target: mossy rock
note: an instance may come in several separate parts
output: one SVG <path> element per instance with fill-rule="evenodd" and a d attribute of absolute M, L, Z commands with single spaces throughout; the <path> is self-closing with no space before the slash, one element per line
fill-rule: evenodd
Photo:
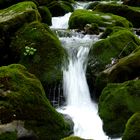
<path fill-rule="evenodd" d="M 139 61 L 140 55 L 140 49 L 137 50 L 133 52 L 129 55 L 121 59 L 119 59 L 117 63 L 111 67 L 105 70 L 101 73 L 98 76 L 96 80 L 95 86 L 96 84 L 96 89 L 98 89 L 98 92 L 101 92 L 104 87 L 109 83 L 118 83 L 134 79 L 140 76 L 140 70 L 139 72 L 140 66 L 140 59 Z"/>
<path fill-rule="evenodd" d="M 119 26 L 128 28 L 131 27 L 131 23 L 129 21 L 122 17 L 108 13 L 105 13 L 93 11 L 84 10 L 82 9 L 78 9 L 80 10 L 75 10 L 70 17 L 69 22 L 69 28 L 72 29 L 83 29 L 86 24 L 89 24 L 94 23 L 98 24 L 99 27 L 106 27 Z"/>
<path fill-rule="evenodd" d="M 61 1 L 52 1 L 48 6 L 49 9 L 53 17 L 54 16 L 62 16 L 69 12 L 73 12 L 74 10 L 73 6 L 72 6 L 71 2 L 63 0 Z"/>
<path fill-rule="evenodd" d="M 101 91 L 105 85 L 104 83 L 106 79 L 103 75 L 101 82 L 100 80 L 100 83 L 97 79 L 100 73 L 101 72 L 106 69 L 112 65 L 112 59 L 115 59 L 115 61 L 128 55 L 137 48 L 139 47 L 140 43 L 140 41 L 137 36 L 134 35 L 131 31 L 124 28 L 116 27 L 110 27 L 109 29 L 108 27 L 103 36 L 101 37 L 105 39 L 102 39 L 100 40 L 94 44 L 90 50 L 89 55 L 87 70 L 87 78 L 89 82 L 93 87 L 94 85 L 94 92 L 97 96 L 98 97 L 100 95 Z"/>
<path fill-rule="evenodd" d="M 131 80 L 133 81 L 129 81 L 119 84 L 121 83 L 115 84 L 108 84 L 107 87 L 105 87 L 99 99 L 99 115 L 103 121 L 103 128 L 107 135 L 114 137 L 120 136 L 123 134 L 127 120 L 130 118 L 133 113 L 140 111 L 140 80 Z"/>
<path fill-rule="evenodd" d="M 135 27 L 139 28 L 140 26 L 140 8 L 138 7 L 132 7 L 124 5 L 116 4 L 99 4 L 93 9 L 96 11 L 106 13 L 110 13 L 124 17 L 132 23 L 134 27 Z"/>
<path fill-rule="evenodd" d="M 41 22 L 46 23 L 50 26 L 51 24 L 52 26 L 52 16 L 49 10 L 46 6 L 39 6 L 38 9 L 41 16 L 41 20 L 42 18 Z"/>
<path fill-rule="evenodd" d="M 126 125 L 125 130 L 123 135 L 122 140 L 139 140 L 140 136 L 140 112 L 139 112 L 135 113 L 135 114 L 131 116 Z"/>
<path fill-rule="evenodd" d="M 49 90 L 50 90 L 48 86 L 49 84 L 52 88 L 54 83 L 55 86 L 57 82 L 58 83 L 62 81 L 62 70 L 61 70 L 64 60 L 67 56 L 65 51 L 57 37 L 50 29 L 46 24 L 43 24 L 38 22 L 34 22 L 25 26 L 19 30 L 16 34 L 16 35 L 11 44 L 11 48 L 15 57 L 13 57 L 17 63 L 23 64 L 28 70 L 30 72 L 34 74 L 39 78 L 43 85 L 47 94 L 49 94 Z M 54 92 L 54 91 L 55 90 L 51 91 Z"/>
<path fill-rule="evenodd" d="M 31 21 L 36 21 L 40 20 L 40 15 L 35 4 L 35 3 L 27 1 L 25 2 L 21 2 L 17 4 L 11 6 L 5 9 L 1 10 L 0 11 L 0 28 L 1 32 L 0 34 L 7 34 L 7 35 L 11 33 L 11 32 L 15 32 L 18 28 L 22 26 L 23 24 L 33 22 Z"/>
<path fill-rule="evenodd" d="M 67 137 L 61 140 L 85 140 L 77 136 L 70 136 L 68 137 Z"/>
<path fill-rule="evenodd" d="M 98 41 L 94 44 L 93 45 L 89 53 L 89 65 L 93 65 L 92 68 L 94 72 L 95 73 L 97 74 L 103 70 L 107 67 L 107 64 L 111 64 L 111 58 L 115 58 L 118 59 L 124 57 L 128 55 L 137 48 L 139 47 L 140 43 L 140 41 L 138 37 L 134 35 L 131 31 L 124 28 L 120 28 L 112 27 L 114 28 L 109 28 L 105 31 L 104 35 L 105 34 L 109 35 L 105 38 Z"/>
<path fill-rule="evenodd" d="M 0 140 L 17 140 L 17 136 L 16 132 L 7 132 L 3 133 L 1 134 L 0 132 Z"/>
<path fill-rule="evenodd" d="M 40 82 L 34 75 L 29 73 L 25 68 L 24 66 L 17 64 L 12 64 L 12 65 L 0 67 L 0 119 L 2 124 L 9 123 L 13 121 L 14 120 L 20 120 L 25 122 L 25 128 L 28 130 L 32 130 L 39 139 L 39 140 L 43 140 L 47 139 L 50 140 L 52 139 L 59 140 L 62 138 L 67 136 L 69 132 L 69 126 L 64 120 L 61 115 L 57 113 L 53 107 L 50 104 L 45 95 L 44 89 L 43 88 Z"/>
<path fill-rule="evenodd" d="M 9 64 L 13 62 L 12 60 L 12 56 L 11 52 L 9 48 L 9 43 L 10 45 L 11 38 L 17 30 L 25 24 L 29 23 L 33 21 L 39 21 L 41 18 L 36 6 L 33 2 L 21 2 L 19 3 L 14 5 L 6 9 L 2 10 L 0 10 L 0 61 L 0 66 Z"/>

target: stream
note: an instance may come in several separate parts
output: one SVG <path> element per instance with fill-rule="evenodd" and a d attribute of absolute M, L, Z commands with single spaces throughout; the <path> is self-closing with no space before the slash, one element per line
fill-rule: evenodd
<path fill-rule="evenodd" d="M 63 68 L 63 92 L 66 102 L 64 106 L 58 108 L 57 111 L 61 113 L 69 115 L 72 119 L 74 123 L 74 136 L 78 136 L 85 139 L 104 140 L 112 140 L 107 136 L 106 136 L 102 129 L 102 122 L 99 116 L 98 115 L 98 107 L 97 103 L 91 100 L 90 94 L 85 74 L 88 60 L 88 54 L 90 49 L 93 44 L 94 43 L 98 41 L 99 36 L 97 35 L 85 35 L 71 31 L 68 37 L 67 33 L 60 36 L 59 33 L 58 34 L 59 40 L 61 41 L 62 45 L 66 50 L 68 54 L 68 57 L 69 61 L 68 66 Z M 61 17 L 53 17 L 52 20 L 52 24 L 51 28 L 52 28 L 59 31 L 60 33 L 62 29 L 64 33 L 66 31 L 64 30 L 68 28 L 68 21 L 71 14 L 72 13 L 67 13 L 67 14 Z M 87 4 L 85 3 L 78 3 L 76 7 L 76 9 L 82 8 Z M 114 140 L 120 140 L 120 138 L 118 139 L 112 139 Z"/>

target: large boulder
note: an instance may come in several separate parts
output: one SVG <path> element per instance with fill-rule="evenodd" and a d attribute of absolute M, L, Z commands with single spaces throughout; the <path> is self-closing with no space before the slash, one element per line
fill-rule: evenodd
<path fill-rule="evenodd" d="M 118 62 L 109 68 L 105 70 L 98 75 L 95 83 L 96 89 L 97 90 L 99 91 L 97 92 L 101 92 L 104 87 L 109 83 L 119 83 L 130 80 L 138 78 L 140 75 L 140 70 L 139 72 L 140 66 L 140 49 L 137 50 L 133 52 L 129 55 L 123 58 L 118 60 Z"/>
<path fill-rule="evenodd" d="M 135 113 L 135 114 L 131 116 L 126 125 L 125 130 L 123 135 L 122 140 L 139 140 L 140 136 L 140 112 L 139 112 Z"/>
<path fill-rule="evenodd" d="M 73 12 L 74 11 L 74 7 L 72 5 L 70 1 L 67 1 L 64 0 L 60 1 L 52 1 L 48 6 L 49 9 L 52 14 L 52 16 L 62 16 L 69 12 Z"/>
<path fill-rule="evenodd" d="M 64 120 L 61 115 L 57 113 L 53 107 L 50 104 L 45 95 L 44 89 L 43 88 L 40 82 L 34 75 L 29 73 L 25 68 L 24 66 L 18 64 L 14 64 L 12 65 L 0 67 L 0 122 L 1 120 L 0 129 L 0 138 L 1 136 L 1 132 L 5 133 L 10 132 L 11 132 L 11 136 L 15 128 L 16 131 L 17 133 L 19 128 L 22 131 L 21 127 L 31 132 L 35 135 L 37 139 L 42 140 L 53 140 L 51 139 L 59 140 L 64 137 L 66 137 L 69 133 L 69 126 Z M 19 136 L 22 132 L 20 132 L 16 134 Z M 18 121 L 17 123 L 12 122 L 14 121 Z M 15 127 L 15 123 L 18 126 L 16 127 Z M 1 125 L 5 125 L 5 126 L 1 127 Z M 6 127 L 9 126 L 8 129 Z M 13 127 L 14 129 L 10 129 Z M 4 138 L 5 134 L 3 134 Z"/>
<path fill-rule="evenodd" d="M 116 4 L 99 4 L 93 9 L 96 11 L 106 13 L 110 13 L 124 17 L 131 22 L 132 22 L 132 23 L 134 27 L 140 27 L 140 8 L 136 7 L 132 7 L 124 5 Z"/>
<path fill-rule="evenodd" d="M 50 29 L 46 24 L 43 24 L 38 22 L 34 22 L 25 26 L 19 30 L 16 34 L 15 39 L 14 37 L 10 46 L 13 51 L 14 58 L 15 62 L 25 65 L 29 72 L 30 72 L 34 74 L 39 78 L 43 85 L 47 94 L 51 94 L 50 92 L 55 93 L 53 92 L 57 92 L 57 87 L 55 87 L 56 89 L 55 91 L 54 86 L 55 86 L 62 81 L 62 72 L 61 67 L 62 69 L 63 62 L 67 55 L 66 56 L 66 51 L 65 51 L 57 37 Z M 52 88 L 53 90 L 50 89 Z"/>
<path fill-rule="evenodd" d="M 35 4 L 35 3 L 27 1 L 25 2 L 21 2 L 17 4 L 13 5 L 12 6 L 2 10 L 0 10 L 0 28 L 1 32 L 0 35 L 3 34 L 7 34 L 7 35 L 13 32 L 14 32 L 23 25 L 23 24 L 33 22 L 31 21 L 41 20 L 40 15 Z"/>
<path fill-rule="evenodd" d="M 103 82 L 104 82 L 105 77 L 102 77 L 102 80 L 94 80 L 99 76 L 100 72 L 104 70 L 112 65 L 112 63 L 116 63 L 114 61 L 118 62 L 118 59 L 122 58 L 128 55 L 137 48 L 139 47 L 140 43 L 140 41 L 138 37 L 134 35 L 131 31 L 124 28 L 112 27 L 114 28 L 107 28 L 103 35 L 102 34 L 102 39 L 95 43 L 90 50 L 89 55 L 87 71 L 87 76 L 90 86 L 90 87 L 94 87 L 94 95 L 95 93 L 98 97 L 100 93 L 104 86 Z"/>
<path fill-rule="evenodd" d="M 105 13 L 99 12 L 91 11 L 80 9 L 79 10 L 75 10 L 70 17 L 69 22 L 69 28 L 72 29 L 83 29 L 87 23 L 88 24 L 94 23 L 98 24 L 99 27 L 104 27 L 119 26 L 128 28 L 132 26 L 131 25 L 130 22 L 125 19 L 125 18 L 115 15 L 109 13 Z"/>
<path fill-rule="evenodd" d="M 48 8 L 46 7 L 48 6 L 40 6 L 39 5 L 38 10 L 41 16 L 42 21 L 41 19 L 42 24 L 43 23 L 45 23 L 49 25 L 52 25 L 52 16 Z"/>
<path fill-rule="evenodd" d="M 109 84 L 103 90 L 99 100 L 99 114 L 101 118 L 103 121 L 103 128 L 107 135 L 112 136 L 110 137 L 121 136 L 123 133 L 125 128 L 125 124 L 126 124 L 128 119 L 130 118 L 133 113 L 140 111 L 140 80 L 131 80 L 133 81 L 128 81 L 123 83 Z"/>
<path fill-rule="evenodd" d="M 12 59 L 11 52 L 9 48 L 9 45 L 12 37 L 17 30 L 25 24 L 29 23 L 33 21 L 40 21 L 40 15 L 35 4 L 32 2 L 22 2 L 17 4 L 16 4 L 6 9 L 2 10 L 0 10 L 0 61 L 0 66 L 5 65 L 11 63 L 12 63 Z"/>

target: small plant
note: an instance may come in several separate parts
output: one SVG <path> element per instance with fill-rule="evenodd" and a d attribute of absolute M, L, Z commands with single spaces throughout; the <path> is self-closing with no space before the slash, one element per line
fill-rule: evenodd
<path fill-rule="evenodd" d="M 26 56 L 29 55 L 34 55 L 34 54 L 37 50 L 34 48 L 26 46 L 25 49 L 24 55 Z"/>

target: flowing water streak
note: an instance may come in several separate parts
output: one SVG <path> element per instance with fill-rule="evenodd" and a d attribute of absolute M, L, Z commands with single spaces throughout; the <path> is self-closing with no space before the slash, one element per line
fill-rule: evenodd
<path fill-rule="evenodd" d="M 90 48 L 93 42 L 97 42 L 98 38 L 97 36 L 85 36 L 81 34 L 74 33 L 70 34 L 71 37 L 59 37 L 63 45 L 67 51 L 69 56 L 69 64 L 67 68 L 63 70 L 63 83 L 64 94 L 66 98 L 66 106 L 65 106 L 56 110 L 64 114 L 68 114 L 72 119 L 74 123 L 74 135 L 79 136 L 86 139 L 102 140 L 106 140 L 110 139 L 104 133 L 102 129 L 102 122 L 99 116 L 98 115 L 98 108 L 97 104 L 91 101 L 90 95 L 87 83 L 85 74 L 86 70 L 88 55 Z M 52 24 L 51 28 L 60 29 L 67 29 L 68 27 L 68 20 L 71 14 L 72 13 L 69 13 L 61 17 L 53 17 L 52 20 Z M 83 3 L 78 3 L 78 5 L 76 8 L 80 9 L 84 7 L 86 5 Z M 117 139 L 115 140 L 119 140 L 121 139 Z M 116 139 L 111 139 L 114 140 Z"/>
<path fill-rule="evenodd" d="M 68 21 L 71 14 L 72 13 L 68 13 L 63 16 L 59 17 L 53 17 L 52 20 L 52 24 L 51 28 L 60 29 L 67 29 L 68 27 Z"/>
<path fill-rule="evenodd" d="M 69 64 L 67 68 L 63 70 L 64 94 L 66 98 L 66 106 L 61 109 L 57 110 L 62 113 L 67 114 L 71 117 L 74 122 L 74 135 L 79 136 L 86 139 L 103 140 L 107 140 L 107 137 L 102 130 L 102 122 L 99 117 L 97 111 L 97 105 L 91 101 L 90 95 L 88 87 L 86 80 L 85 71 L 86 73 L 87 60 L 89 51 L 92 44 L 94 42 L 98 39 L 97 36 L 89 36 L 88 35 L 81 37 L 73 36 L 69 38 L 70 37 L 61 37 L 60 39 L 63 45 L 67 51 L 69 55 Z"/>

